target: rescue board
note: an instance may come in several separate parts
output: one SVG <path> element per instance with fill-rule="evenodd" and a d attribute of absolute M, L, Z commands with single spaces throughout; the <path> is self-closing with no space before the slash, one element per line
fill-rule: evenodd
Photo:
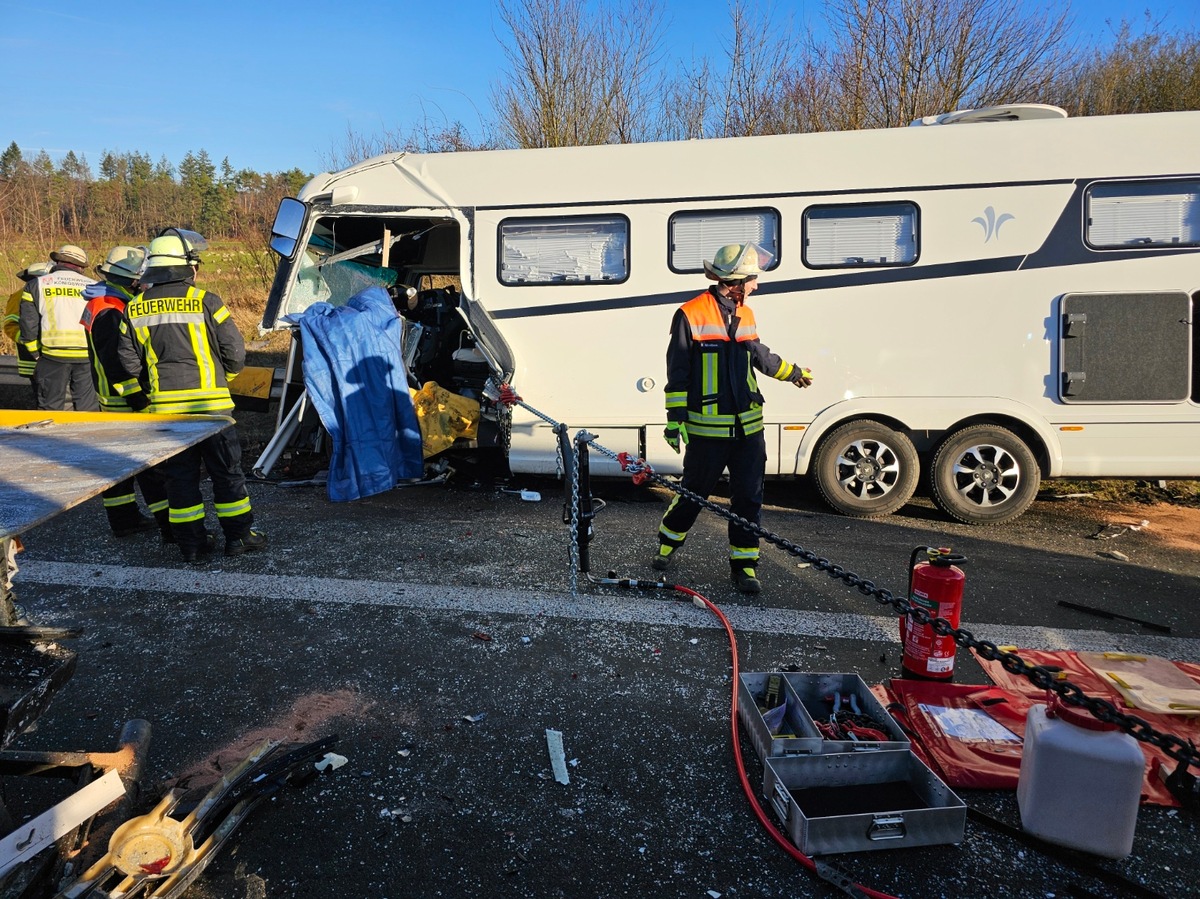
<path fill-rule="evenodd" d="M 53 412 L 33 410 L 0 410 L 0 539 L 18 535 L 95 496 L 123 480 L 165 460 L 233 424 L 230 417 L 203 415 L 161 415 L 97 412 Z"/>

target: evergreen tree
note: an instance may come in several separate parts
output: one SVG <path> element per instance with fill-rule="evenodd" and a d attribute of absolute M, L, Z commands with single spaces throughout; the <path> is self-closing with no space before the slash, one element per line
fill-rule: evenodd
<path fill-rule="evenodd" d="M 0 156 L 0 179 L 9 180 L 14 178 L 24 164 L 22 153 L 17 143 L 13 140 Z"/>

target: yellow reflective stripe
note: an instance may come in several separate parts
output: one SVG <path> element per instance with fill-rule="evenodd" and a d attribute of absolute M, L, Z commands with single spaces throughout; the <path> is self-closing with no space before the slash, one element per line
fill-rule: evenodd
<path fill-rule="evenodd" d="M 91 361 L 91 367 L 95 378 L 97 396 L 102 407 L 104 404 L 105 398 L 111 396 L 114 392 L 111 386 L 108 382 L 103 367 L 96 356 L 93 349 L 89 354 Z"/>
<path fill-rule="evenodd" d="M 172 524 L 182 524 L 202 520 L 204 517 L 204 507 L 202 503 L 201 504 L 182 509 L 169 508 L 169 519 Z"/>
<path fill-rule="evenodd" d="M 50 347 L 43 343 L 42 346 L 42 354 L 50 358 L 63 359 L 75 361 L 80 360 L 86 360 L 89 358 L 87 348 L 72 348 Z"/>
<path fill-rule="evenodd" d="M 148 505 L 148 509 L 153 515 L 168 510 L 168 500 L 163 500 Z"/>
<path fill-rule="evenodd" d="M 123 505 L 127 505 L 136 502 L 136 495 L 132 492 L 128 494 L 115 497 L 103 497 L 103 504 L 105 508 L 115 508 Z"/>
<path fill-rule="evenodd" d="M 230 313 L 226 306 L 222 305 L 213 316 L 214 320 L 217 324 L 220 324 L 230 317 Z"/>
<path fill-rule="evenodd" d="M 678 533 L 671 531 L 664 526 L 660 525 L 659 534 L 667 539 L 676 545 L 683 543 L 687 537 L 686 532 L 682 533 Z M 678 498 L 677 496 L 672 502 L 673 507 Z M 670 509 L 669 507 L 668 514 Z"/>
<path fill-rule="evenodd" d="M 757 561 L 761 555 L 758 547 L 740 547 L 730 546 L 729 558 L 733 560 L 740 560 Z"/>
<path fill-rule="evenodd" d="M 206 328 L 201 324 L 192 323 L 187 326 L 189 337 L 196 363 L 200 387 L 197 389 L 210 390 L 216 386 L 215 369 L 212 358 L 208 351 L 206 335 Z"/>
<path fill-rule="evenodd" d="M 691 409 L 688 416 L 688 423 L 715 425 L 732 426 L 738 417 L 733 414 L 725 414 L 697 412 Z"/>
<path fill-rule="evenodd" d="M 135 378 L 112 384 L 113 391 L 119 396 L 129 396 L 141 392 L 141 387 L 139 383 Z"/>
<path fill-rule="evenodd" d="M 18 359 L 18 374 L 26 376 L 31 376 L 35 374 L 36 368 L 36 361 L 29 361 L 21 359 Z"/>
<path fill-rule="evenodd" d="M 23 342 L 22 346 L 30 353 L 37 353 L 39 350 L 39 342 L 35 340 Z"/>
<path fill-rule="evenodd" d="M 794 365 L 786 361 L 782 361 L 780 367 L 772 377 L 779 380 L 788 380 L 791 376 L 795 367 Z"/>
<path fill-rule="evenodd" d="M 139 345 L 143 348 L 145 368 L 148 374 L 148 392 L 153 393 L 157 390 L 158 380 L 158 358 L 152 343 L 148 327 L 134 327 L 134 335 Z M 124 327 L 124 321 L 121 326 Z"/>
<path fill-rule="evenodd" d="M 689 423 L 688 428 L 689 437 L 702 437 L 729 438 L 733 436 L 733 430 L 732 426 L 726 426 L 720 427 Z"/>
<path fill-rule="evenodd" d="M 155 400 L 178 398 L 187 400 L 196 399 L 219 398 L 228 398 L 230 394 L 227 387 L 216 387 L 207 389 L 195 388 L 161 391 L 155 396 Z"/>
<path fill-rule="evenodd" d="M 706 352 L 701 354 L 702 372 L 701 371 L 702 411 L 707 414 L 717 413 L 717 401 L 719 388 L 718 381 L 719 370 L 717 354 Z"/>
<path fill-rule="evenodd" d="M 666 409 L 679 408 L 686 408 L 687 400 L 687 392 L 668 392 L 666 395 Z"/>
<path fill-rule="evenodd" d="M 218 518 L 227 518 L 247 513 L 251 510 L 251 506 L 249 496 L 244 499 L 228 503 L 214 503 Z"/>
<path fill-rule="evenodd" d="M 224 397 L 216 396 L 205 399 L 175 399 L 170 396 L 165 397 L 161 395 L 153 396 L 149 406 L 149 411 L 153 413 L 181 414 L 194 413 L 222 412 L 232 410 L 235 405 L 227 393 Z"/>
<path fill-rule="evenodd" d="M 54 328 L 42 328 L 40 340 L 42 344 L 48 346 L 71 348 L 80 346 L 84 342 L 82 329 Z"/>

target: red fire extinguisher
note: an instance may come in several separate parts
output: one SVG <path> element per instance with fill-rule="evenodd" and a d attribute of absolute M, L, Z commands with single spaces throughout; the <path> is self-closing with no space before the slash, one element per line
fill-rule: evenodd
<path fill-rule="evenodd" d="M 921 546 L 913 550 L 909 570 L 909 601 L 912 606 L 923 609 L 933 618 L 943 618 L 955 627 L 959 627 L 965 575 L 958 566 L 966 562 L 965 556 L 953 552 L 948 548 Z M 902 676 L 939 680 L 952 680 L 957 645 L 952 636 L 939 636 L 930 624 L 918 625 L 906 615 L 900 619 L 900 634 L 903 647 Z M 922 554 L 926 561 L 917 561 Z"/>

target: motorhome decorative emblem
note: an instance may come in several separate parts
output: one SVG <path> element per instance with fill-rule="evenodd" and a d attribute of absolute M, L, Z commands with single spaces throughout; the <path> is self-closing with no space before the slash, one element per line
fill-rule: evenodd
<path fill-rule="evenodd" d="M 1015 218 L 1012 214 L 1001 213 L 998 218 L 992 206 L 987 206 L 984 211 L 984 215 L 975 217 L 972 221 L 979 224 L 984 230 L 985 238 L 985 243 L 990 241 L 994 235 L 999 240 L 999 232 L 1002 225 L 1006 222 Z"/>

